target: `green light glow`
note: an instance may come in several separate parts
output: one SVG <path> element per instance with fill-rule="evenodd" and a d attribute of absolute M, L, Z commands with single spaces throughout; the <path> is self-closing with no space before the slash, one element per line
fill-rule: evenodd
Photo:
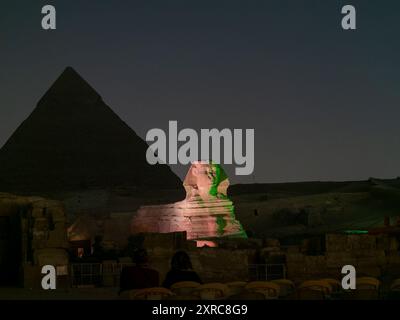
<path fill-rule="evenodd" d="M 224 234 L 224 230 L 227 225 L 227 223 L 224 218 L 223 216 L 217 216 L 216 221 L 218 227 L 217 230 L 218 235 L 221 236 Z"/>
<path fill-rule="evenodd" d="M 219 164 L 216 164 L 211 161 L 210 162 L 212 168 L 212 172 L 211 175 L 212 183 L 209 190 L 209 194 L 216 197 L 220 197 L 224 196 L 222 194 L 218 194 L 218 187 L 220 183 L 226 179 L 227 179 L 227 177 L 225 173 L 221 168 Z"/>
<path fill-rule="evenodd" d="M 226 174 L 219 164 L 214 163 L 210 160 L 212 171 L 208 174 L 212 181 L 212 183 L 209 189 L 209 194 L 214 197 L 222 199 L 230 200 L 225 194 L 218 193 L 218 187 L 220 183 L 228 178 Z M 236 235 L 236 237 L 247 238 L 247 235 L 243 228 L 243 226 L 236 220 L 235 215 L 234 207 L 231 203 L 231 205 L 226 206 L 230 213 L 230 223 L 234 223 L 238 225 L 240 230 L 239 234 Z M 219 236 L 223 236 L 225 232 L 225 229 L 228 223 L 223 216 L 217 216 L 216 219 L 217 229 L 217 233 Z"/>
<path fill-rule="evenodd" d="M 368 231 L 366 230 L 345 230 L 344 233 L 349 234 L 368 234 Z"/>

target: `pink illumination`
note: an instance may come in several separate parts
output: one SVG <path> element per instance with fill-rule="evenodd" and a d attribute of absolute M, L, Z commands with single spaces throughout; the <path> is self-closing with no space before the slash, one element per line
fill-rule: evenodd
<path fill-rule="evenodd" d="M 205 240 L 197 240 L 196 243 L 196 245 L 198 248 L 203 247 L 217 247 L 217 243 L 213 241 Z"/>

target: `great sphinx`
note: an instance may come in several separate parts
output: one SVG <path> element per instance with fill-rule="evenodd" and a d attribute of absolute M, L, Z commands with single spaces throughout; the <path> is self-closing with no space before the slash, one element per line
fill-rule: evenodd
<path fill-rule="evenodd" d="M 247 237 L 239 221 L 235 219 L 234 205 L 227 195 L 227 190 L 229 186 L 229 180 L 223 168 L 218 164 L 210 162 L 200 161 L 192 163 L 192 164 L 184 180 L 183 185 L 186 191 L 186 199 L 175 203 L 163 205 L 141 206 L 132 221 L 131 228 L 132 233 L 148 232 L 163 233 L 186 231 L 188 239 L 207 239 L 219 237 Z"/>

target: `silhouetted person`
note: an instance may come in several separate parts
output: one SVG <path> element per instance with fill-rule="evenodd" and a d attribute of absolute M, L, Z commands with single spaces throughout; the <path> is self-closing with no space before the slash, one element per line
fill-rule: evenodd
<path fill-rule="evenodd" d="M 147 266 L 148 260 L 147 251 L 144 249 L 139 249 L 134 253 L 133 260 L 136 266 L 128 266 L 123 268 L 121 272 L 120 283 L 120 293 L 124 291 L 136 289 L 140 289 L 154 287 L 159 287 L 159 274 L 156 270 L 152 269 Z"/>
<path fill-rule="evenodd" d="M 92 256 L 100 260 L 102 260 L 104 257 L 104 250 L 102 242 L 103 240 L 101 236 L 96 236 L 92 247 L 93 249 L 93 251 Z"/>
<path fill-rule="evenodd" d="M 189 256 L 186 252 L 182 251 L 177 251 L 173 257 L 171 263 L 171 270 L 167 274 L 165 279 L 163 283 L 163 287 L 170 288 L 174 283 L 184 281 L 192 281 L 202 283 L 201 279 L 198 275 L 193 269 L 191 261 Z"/>

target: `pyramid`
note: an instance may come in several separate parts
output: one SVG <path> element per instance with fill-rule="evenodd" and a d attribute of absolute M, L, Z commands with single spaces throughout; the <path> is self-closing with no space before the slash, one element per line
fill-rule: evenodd
<path fill-rule="evenodd" d="M 146 160 L 147 143 L 143 140 L 106 105 L 99 94 L 71 67 L 67 67 L 38 103 L 35 109 L 17 129 L 0 151 L 0 191 L 29 192 L 78 190 L 89 188 L 136 187 L 148 190 L 181 188 L 181 181 L 167 165 L 149 165 Z"/>

